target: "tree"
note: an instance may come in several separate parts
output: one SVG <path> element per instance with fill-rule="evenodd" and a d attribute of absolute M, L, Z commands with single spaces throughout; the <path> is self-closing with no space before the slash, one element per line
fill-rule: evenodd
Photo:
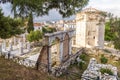
<path fill-rule="evenodd" d="M 64 17 L 68 17 L 74 14 L 79 11 L 88 4 L 89 0 L 1 0 L 0 3 L 4 3 L 3 4 L 8 2 L 12 4 L 12 10 L 10 11 L 14 12 L 14 17 L 18 16 L 22 17 L 23 20 L 24 18 L 24 17 L 28 16 L 31 12 L 37 15 L 38 16 L 46 15 L 48 14 L 50 10 L 55 9 Z M 31 30 L 34 30 L 32 29 L 34 28 L 30 27 L 28 29 L 29 34 Z M 32 23 L 30 23 L 31 27 L 32 25 Z"/>
<path fill-rule="evenodd" d="M 36 42 L 40 40 L 41 38 L 42 40 L 43 35 L 41 31 L 37 30 L 38 31 L 31 31 L 30 34 L 27 35 L 27 40 L 31 42 Z"/>
<path fill-rule="evenodd" d="M 115 36 L 114 41 L 114 48 L 118 49 L 119 51 L 120 49 L 120 18 L 119 18 L 115 20 L 114 25 L 115 26 L 114 29 Z"/>
<path fill-rule="evenodd" d="M 113 41 L 114 47 L 116 49 L 120 50 L 120 18 L 112 16 L 114 15 L 110 13 L 108 14 L 107 15 L 109 19 L 110 20 L 106 23 L 105 34 L 105 40 L 109 41 Z"/>
<path fill-rule="evenodd" d="M 31 12 L 33 12 L 37 15 L 44 15 L 48 14 L 49 11 L 53 9 L 59 10 L 57 11 L 64 17 L 68 17 L 74 14 L 79 11 L 85 6 L 88 4 L 89 0 L 1 0 L 0 3 L 4 3 L 8 2 L 12 4 L 12 11 L 17 12 L 15 11 L 19 11 L 16 13 L 20 16 L 26 16 Z"/>
<path fill-rule="evenodd" d="M 111 23 L 110 22 L 106 22 L 105 25 L 105 40 L 108 41 L 113 41 L 115 36 L 115 32 L 114 34 L 111 30 Z"/>
<path fill-rule="evenodd" d="M 106 22 L 105 25 L 105 40 L 108 41 L 113 41 L 114 39 L 115 33 L 114 35 L 112 28 L 113 30 L 113 25 L 114 19 L 113 18 L 113 14 L 109 13 L 106 13 L 107 17 L 107 18 L 110 20 Z"/>
<path fill-rule="evenodd" d="M 33 18 L 32 12 L 29 14 L 29 18 L 27 28 L 28 33 L 31 33 L 29 32 L 34 31 Z"/>
<path fill-rule="evenodd" d="M 5 17 L 3 14 L 1 8 L 0 11 L 0 38 L 5 39 L 9 38 L 16 35 L 20 34 L 24 32 L 20 25 L 21 25 L 21 21 L 20 23 L 19 19 L 13 19 L 9 17 Z"/>

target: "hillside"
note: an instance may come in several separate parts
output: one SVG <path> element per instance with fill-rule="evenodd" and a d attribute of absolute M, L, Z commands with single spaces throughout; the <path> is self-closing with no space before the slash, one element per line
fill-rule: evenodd
<path fill-rule="evenodd" d="M 38 71 L 35 69 L 31 68 L 27 68 L 24 66 L 20 65 L 16 63 L 11 60 L 5 59 L 2 57 L 0 57 L 0 80 L 80 80 L 82 74 L 85 69 L 86 69 L 87 65 L 82 69 L 78 69 L 80 68 L 76 66 L 76 63 L 75 65 L 71 65 L 68 70 L 65 74 L 59 77 L 55 77 L 46 73 Z M 87 62 L 89 60 L 88 58 Z"/>
<path fill-rule="evenodd" d="M 1 57 L 0 58 L 0 80 L 52 80 L 50 79 L 55 80 L 57 79 L 52 77 L 51 77 L 46 73 L 41 72 L 34 69 L 28 68 L 27 68 L 16 63 L 11 60 L 7 60 Z"/>
<path fill-rule="evenodd" d="M 113 55 L 112 54 L 105 51 L 100 51 L 100 53 L 99 51 L 96 55 L 93 51 L 92 54 L 89 54 L 81 55 L 81 60 L 82 58 L 85 62 L 85 64 L 79 64 L 79 67 L 78 64 L 74 63 L 76 64 L 70 65 L 70 66 L 64 75 L 63 75 L 59 77 L 55 77 L 46 73 L 39 71 L 38 71 L 35 69 L 31 68 L 27 68 L 14 62 L 11 60 L 5 59 L 2 57 L 0 57 L 0 80 L 80 80 L 81 77 L 83 72 L 84 72 L 84 69 L 85 71 L 89 63 L 90 58 L 94 58 L 92 57 L 96 58 L 99 63 L 101 63 L 100 60 L 101 55 L 104 54 L 104 56 L 108 59 L 108 63 L 106 64 L 112 64 L 112 65 L 117 67 L 118 69 L 118 77 L 120 77 L 120 61 L 118 59 L 116 61 L 116 58 L 119 58 L 117 57 L 116 57 Z"/>

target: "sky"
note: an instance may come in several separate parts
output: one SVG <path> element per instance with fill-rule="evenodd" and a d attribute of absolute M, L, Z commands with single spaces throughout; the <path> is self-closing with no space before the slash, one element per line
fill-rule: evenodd
<path fill-rule="evenodd" d="M 120 0 L 90 0 L 89 3 L 85 8 L 92 7 L 97 9 L 100 10 L 113 13 L 114 15 L 120 17 Z M 49 13 L 49 15 L 41 17 L 34 17 L 34 21 L 36 22 L 43 21 L 49 21 L 54 20 L 52 21 L 57 20 L 59 20 L 64 19 L 62 17 L 57 11 L 53 10 L 52 9 Z M 1 8 L 2 7 L 4 14 L 4 15 L 9 16 L 7 15 L 11 15 L 11 10 L 10 12 L 11 8 L 10 9 L 11 5 L 7 3 L 7 4 L 2 5 L 4 4 L 0 4 Z M 66 18 L 63 20 L 71 20 L 75 18 L 75 15 L 72 16 L 68 18 Z"/>

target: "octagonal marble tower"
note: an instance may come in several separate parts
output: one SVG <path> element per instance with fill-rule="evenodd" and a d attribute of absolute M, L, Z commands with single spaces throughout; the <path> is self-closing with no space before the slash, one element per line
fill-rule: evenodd
<path fill-rule="evenodd" d="M 104 35 L 105 29 L 104 31 L 105 27 L 105 18 L 102 14 L 102 11 L 97 10 L 93 8 L 88 8 L 82 11 L 76 15 L 76 46 L 79 47 L 88 47 L 86 48 L 96 47 L 103 48 L 104 46 Z"/>

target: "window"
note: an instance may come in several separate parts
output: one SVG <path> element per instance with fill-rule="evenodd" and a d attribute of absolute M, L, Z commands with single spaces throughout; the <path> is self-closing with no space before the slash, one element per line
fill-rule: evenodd
<path fill-rule="evenodd" d="M 88 35 L 90 35 L 90 31 L 88 31 Z"/>

